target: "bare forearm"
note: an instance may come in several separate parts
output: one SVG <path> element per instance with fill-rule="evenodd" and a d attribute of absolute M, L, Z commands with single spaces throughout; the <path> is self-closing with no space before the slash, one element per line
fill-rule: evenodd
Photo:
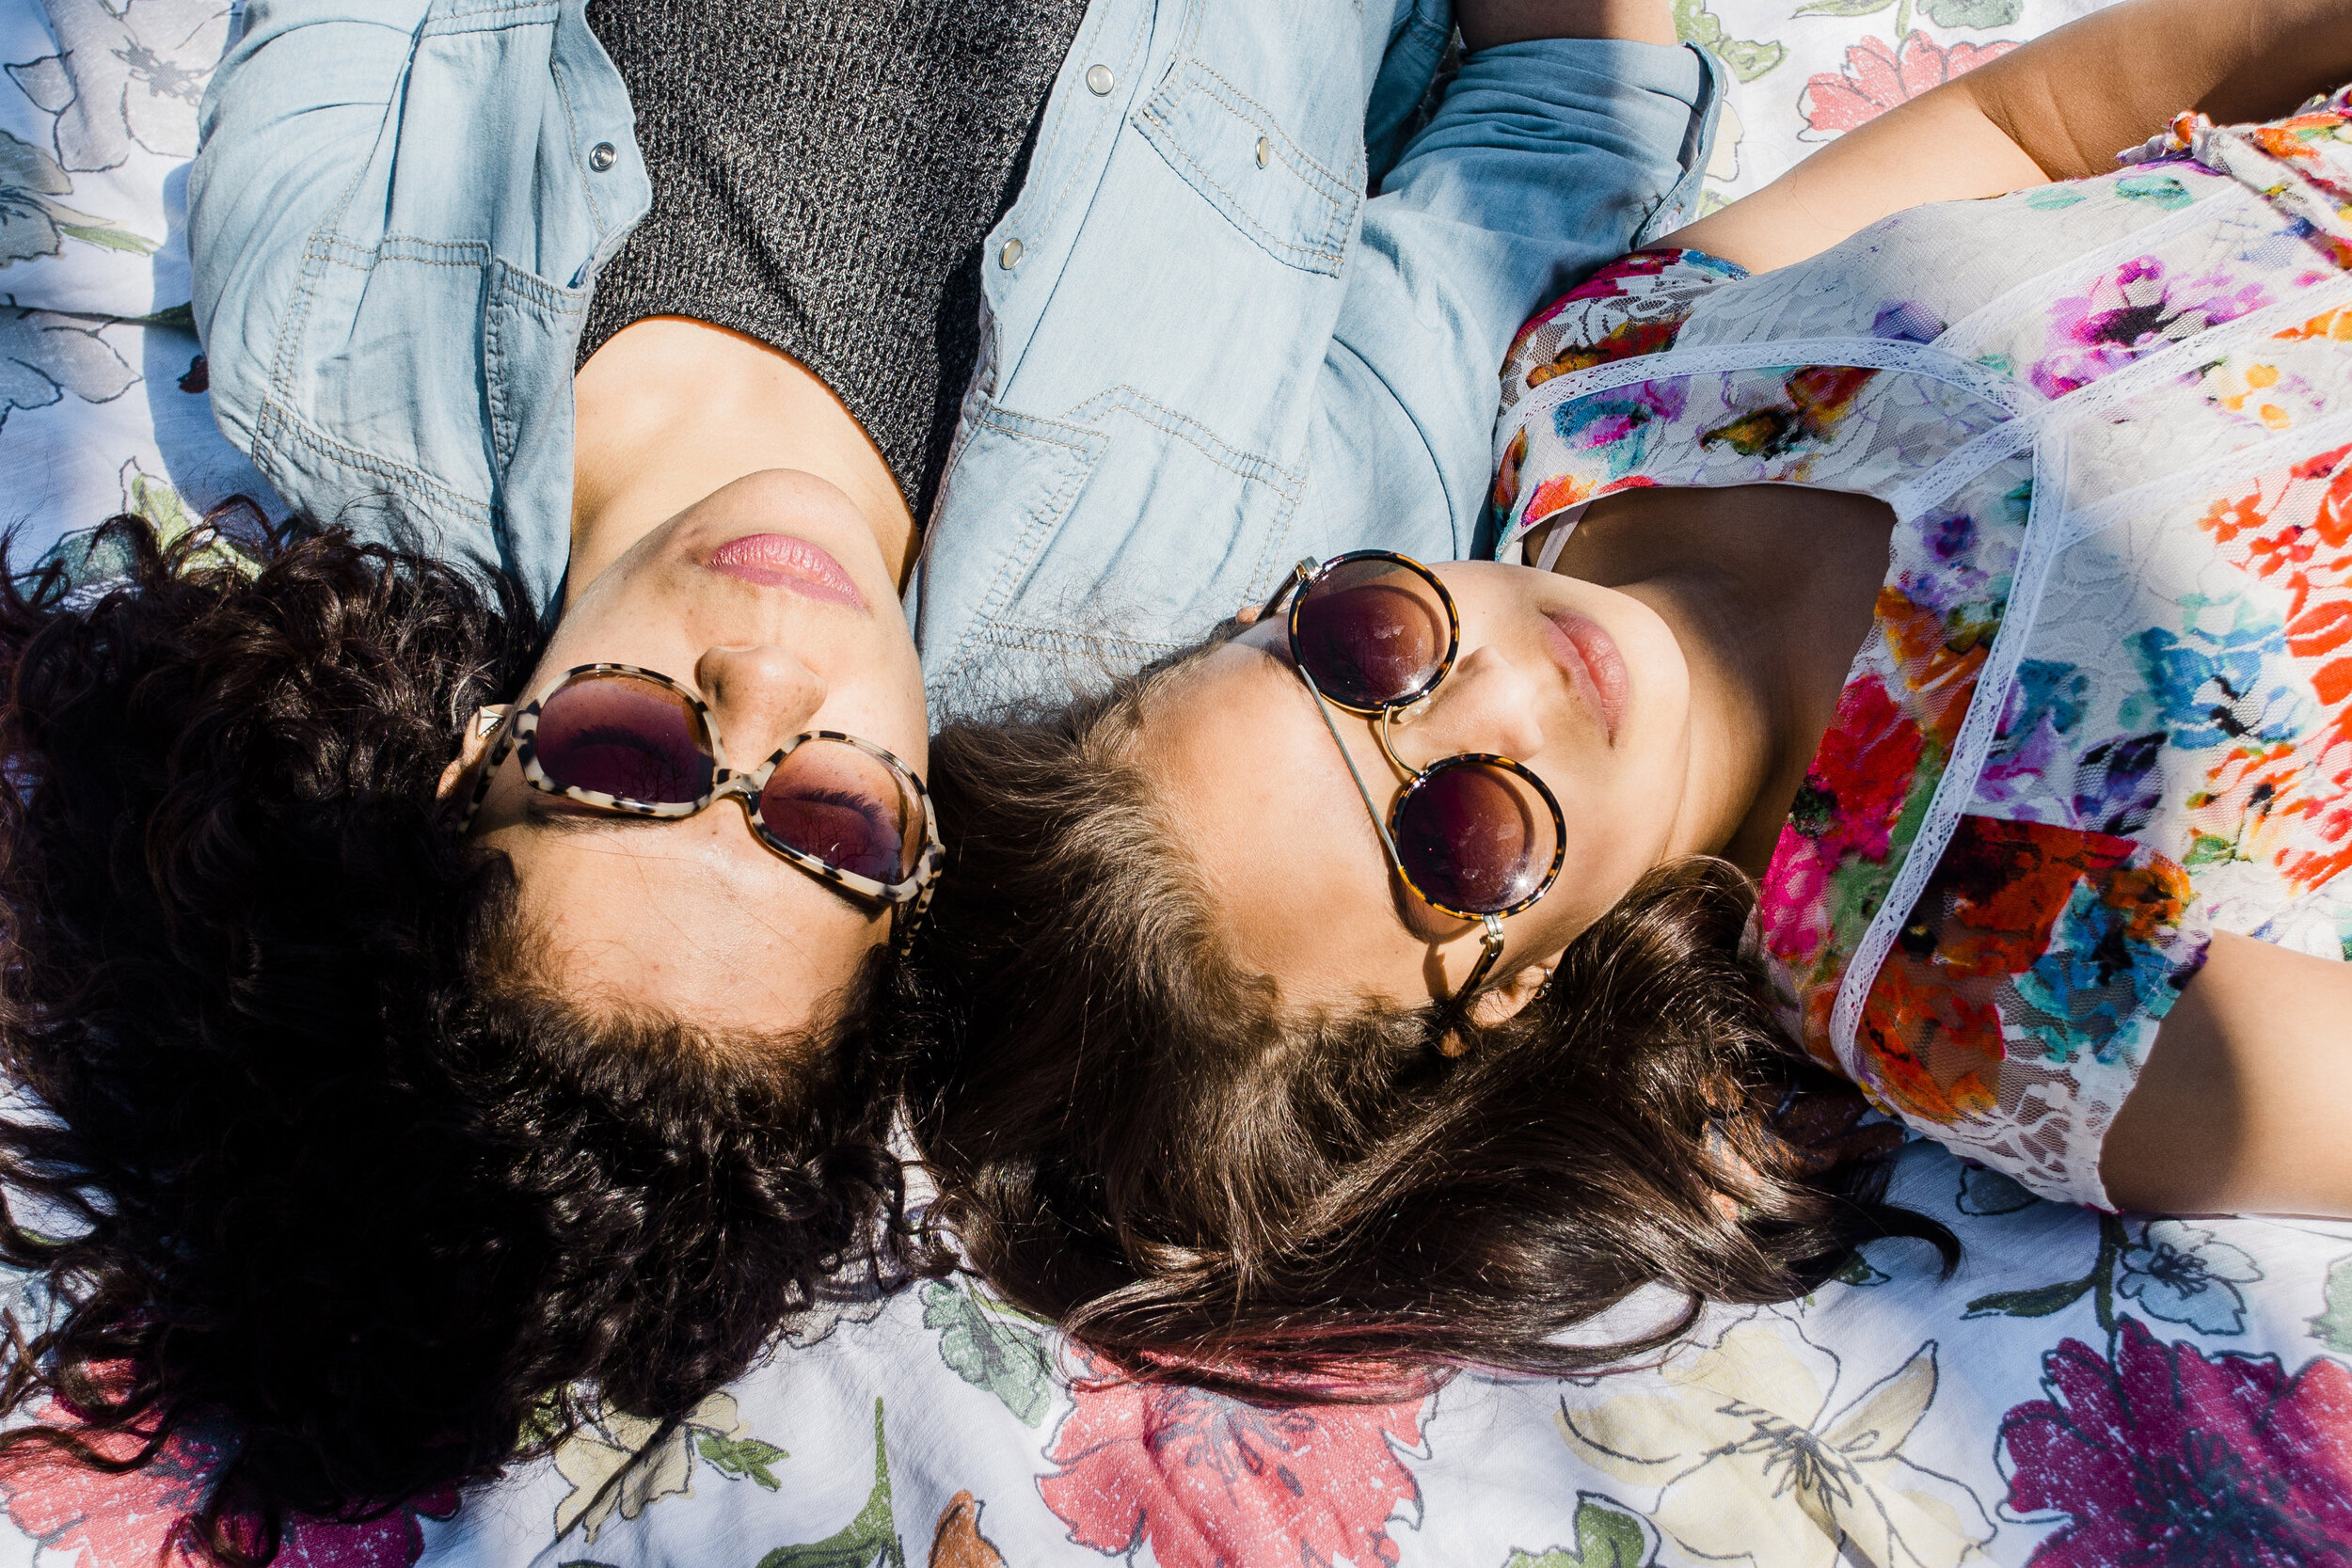
<path fill-rule="evenodd" d="M 1931 202 L 1984 198 L 2060 179 L 2110 171 L 2117 151 L 2145 141 L 2183 109 L 2201 108 L 2218 120 L 2267 119 L 2288 112 L 2312 93 L 2352 78 L 2352 0 L 2126 0 L 2039 39 L 1850 132 L 1763 189 L 1667 238 L 1664 243 L 1706 250 L 1759 272 L 1806 260 L 1892 213 Z"/>
<path fill-rule="evenodd" d="M 2074 178 L 2112 170 L 2116 151 L 2156 135 L 2178 111 L 2198 109 L 2225 124 L 2283 116 L 2311 96 L 2352 81 L 2352 4 L 2344 0 L 2129 0 L 2067 25 L 1962 78 L 1949 89 L 1968 98 L 2052 180 Z"/>
<path fill-rule="evenodd" d="M 2207 962 L 2167 1017 L 2137 1085 L 2108 1131 L 2100 1168 L 2110 1197 L 2119 1207 L 2157 1212 L 2352 1214 L 2352 965 L 2296 953 L 2247 937 L 2217 936 Z"/>
<path fill-rule="evenodd" d="M 1456 18 L 1466 50 L 1472 52 L 1498 45 L 1544 39 L 1614 39 L 1670 45 L 1677 40 L 1667 0 L 1457 0 Z"/>

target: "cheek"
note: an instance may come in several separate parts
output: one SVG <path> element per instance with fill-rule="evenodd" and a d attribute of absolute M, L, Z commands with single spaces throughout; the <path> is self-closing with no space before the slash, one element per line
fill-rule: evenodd
<path fill-rule="evenodd" d="M 1624 765 L 1606 775 L 1580 781 L 1577 787 L 1557 791 L 1567 825 L 1565 852 L 1558 883 L 1544 902 L 1559 908 L 1546 911 L 1547 927 L 1558 926 L 1563 940 L 1582 929 L 1624 895 L 1643 875 L 1666 860 L 1681 799 L 1684 756 L 1679 746 L 1664 745 L 1623 759 Z"/>
<path fill-rule="evenodd" d="M 904 658 L 879 657 L 851 681 L 833 683 L 825 702 L 811 727 L 846 732 L 889 750 L 920 775 L 928 766 L 928 717 L 918 663 L 911 656 Z"/>

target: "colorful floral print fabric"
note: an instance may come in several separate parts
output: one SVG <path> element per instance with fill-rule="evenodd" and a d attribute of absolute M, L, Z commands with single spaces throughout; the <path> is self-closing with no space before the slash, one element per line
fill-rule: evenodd
<path fill-rule="evenodd" d="M 1811 485 L 1880 497 L 1897 522 L 1874 623 L 1765 877 L 1757 924 L 1793 1028 L 1888 1111 L 2044 1195 L 2103 1205 L 2099 1145 L 2216 930 L 2241 931 L 2342 958 L 2352 911 L 2352 111 L 2338 100 L 2273 125 L 2222 129 L 2190 118 L 2112 176 L 1899 214 L 1809 262 L 1753 279 L 1717 259 L 1671 250 L 1628 257 L 1534 317 L 1506 364 L 1494 501 L 1505 553 L 1565 537 L 1590 500 L 1634 486 Z"/>
<path fill-rule="evenodd" d="M 1454 1379 L 1418 1407 L 1291 1411 L 1094 1381 L 1062 1340 L 960 1279 L 826 1307 L 791 1326 L 774 1356 L 670 1427 L 615 1413 L 451 1511 L 440 1497 L 360 1524 L 293 1521 L 278 1561 L 292 1568 L 1107 1568 L 1221 1557 L 1227 1563 L 1415 1568 L 1778 1568 L 1816 1564 L 2343 1563 L 2350 1553 L 2352 1226 L 2118 1218 L 2040 1201 L 2010 1178 L 1918 1141 L 1896 1155 L 1893 1198 L 1952 1227 L 1966 1251 L 1949 1279 L 1922 1247 L 1889 1242 L 1807 1298 L 1770 1309 L 1716 1309 L 1659 1362 L 1595 1380 Z M 0 470 L 28 528 L 78 526 L 121 509 L 186 528 L 239 492 L 278 503 L 213 427 L 194 334 L 151 310 L 187 297 L 167 191 L 191 142 L 195 103 L 231 21 L 228 0 L 0 0 L 0 133 L 18 213 L 0 221 L 12 372 L 0 391 Z M 1772 178 L 1816 141 L 2094 3 L 2053 0 L 1675 0 L 1678 21 L 1735 67 L 1713 194 L 1732 197 Z M 0 1565 L 21 1568 L 172 1568 L 226 1434 L 207 1433 L 119 1478 L 44 1464 L 8 1473 Z M 2022 673 L 2009 784 L 2047 819 L 2122 838 L 2160 776 L 2138 750 L 2080 742 L 2088 692 Z M 2282 592 L 2332 558 L 2285 528 L 2339 529 L 2325 496 L 2283 468 L 2218 489 Z M 2287 360 L 2250 356 L 2179 389 L 2188 406 L 2263 427 L 2318 417 L 2325 388 Z M 1954 284 L 1915 266 L 1882 337 L 1925 342 L 2025 265 L 1996 255 Z M 2263 849 L 2274 765 L 2250 757 L 2244 788 L 2201 817 L 2211 839 Z M 2318 951 L 2341 941 L 2327 884 L 2271 917 L 2278 937 Z M 2084 198 L 2074 221 L 2120 237 L 2133 213 L 2180 201 L 2170 166 L 2146 170 L 2124 215 Z M 1788 333 L 1851 334 L 1847 316 L 1792 294 L 1776 305 Z M 2110 454 L 2118 495 L 2161 463 L 2075 448 L 2078 482 Z M 1902 788 L 1880 783 L 1860 817 L 1903 838 Z M 2281 612 L 2282 636 L 2328 663 L 2326 621 Z M 1989 581 L 1955 576 L 1955 606 L 1990 602 L 2000 556 L 1973 546 Z M 37 1321 L 40 1291 L 0 1272 L 0 1307 Z M 2194 864 L 2200 889 L 2219 889 L 2236 860 Z M 2312 340 L 2352 337 L 2314 311 Z M 1997 527 L 2005 510 L 1947 508 Z M 1914 603 L 1943 605 L 1915 576 Z"/>

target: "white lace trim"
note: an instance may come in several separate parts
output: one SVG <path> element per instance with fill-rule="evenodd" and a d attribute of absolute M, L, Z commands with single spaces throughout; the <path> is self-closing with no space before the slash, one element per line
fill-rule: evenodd
<path fill-rule="evenodd" d="M 2330 309 L 2352 304 L 2352 274 L 2330 283 L 2317 286 L 2180 341 L 2057 400 L 2044 400 L 2045 416 L 2079 423 L 2143 392 L 2149 385 L 2179 373 L 2178 360 L 2195 351 L 2199 363 L 2221 350 L 2236 349 L 2248 341 L 2273 337 L 2281 325 L 2297 324 Z"/>
<path fill-rule="evenodd" d="M 1766 369 L 1830 367 L 1897 371 L 1957 386 L 2011 416 L 2044 400 L 2011 377 L 1928 343 L 1867 338 L 1822 338 L 1724 344 L 1692 349 L 1675 349 L 1617 360 L 1555 378 L 1530 393 L 1497 428 L 1492 465 L 1500 469 L 1509 446 L 1529 424 L 1571 401 L 1634 384 Z"/>
<path fill-rule="evenodd" d="M 1908 522 L 1957 492 L 1991 467 L 2029 448 L 2058 420 L 2074 423 L 2093 420 L 2180 372 L 2175 357 L 2195 347 L 2201 358 L 2240 347 L 2249 341 L 2272 337 L 2281 325 L 2295 325 L 2330 309 L 2352 305 L 2352 275 L 2211 328 L 2125 367 L 2056 401 L 2021 387 L 2035 404 L 2014 420 L 1972 438 L 1886 497 L 1899 522 Z M 2126 493 L 2141 501 L 2155 488 L 2185 482 L 2186 474 L 2169 476 Z M 2310 426 L 2279 438 L 2286 444 L 2310 439 Z M 2123 498 L 2112 497 L 2098 506 L 2114 506 Z"/>
<path fill-rule="evenodd" d="M 2008 607 L 1924 817 L 1885 897 L 1858 943 L 1841 982 L 1831 1018 L 1831 1043 L 1849 1077 L 1865 1083 L 1856 1040 L 1862 1009 L 1879 971 L 1957 828 L 1993 743 L 2005 701 L 1987 701 L 1989 693 L 2006 693 L 2027 641 L 2026 633 L 2058 555 L 2060 531 L 2047 515 L 2054 495 L 2064 494 L 2062 445 L 2060 472 L 2053 477 L 2043 451 L 2036 451 L 2034 491 L 2024 545 L 2015 564 Z"/>
<path fill-rule="evenodd" d="M 1885 497 L 1899 526 L 1911 523 L 1931 507 L 1957 493 L 1991 468 L 2021 453 L 2032 445 L 2041 428 L 2040 411 L 1998 425 L 1977 436 Z"/>
<path fill-rule="evenodd" d="M 2352 445 L 2352 407 L 2196 466 L 2172 472 L 2065 515 L 2058 547 L 2062 550 L 2110 528 L 2138 519 L 2162 502 L 2178 499 L 2183 492 L 2217 491 L 2235 481 L 2251 480 L 2278 471 L 2282 466 L 2308 458 L 2330 443 Z"/>
<path fill-rule="evenodd" d="M 1545 520 L 1551 530 L 1546 537 L 1537 558 L 1531 564 L 1544 571 L 1554 571 L 1569 539 L 1580 524 L 1590 504 L 1586 502 L 1565 509 Z"/>

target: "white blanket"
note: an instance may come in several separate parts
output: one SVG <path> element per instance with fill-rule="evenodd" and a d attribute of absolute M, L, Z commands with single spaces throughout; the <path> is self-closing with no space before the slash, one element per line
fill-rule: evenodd
<path fill-rule="evenodd" d="M 963 1281 L 838 1305 L 796 1324 L 769 1362 L 670 1433 L 618 1418 L 496 1487 L 356 1527 L 298 1523 L 280 1561 L 313 1568 L 485 1568 L 511 1564 L 776 1568 L 1042 1568 L 1049 1564 L 1645 1568 L 1647 1564 L 1885 1565 L 2311 1562 L 2352 1548 L 2352 1225 L 2111 1218 L 2035 1201 L 2012 1184 L 1917 1143 L 1901 1154 L 1896 1196 L 1952 1226 L 1968 1253 L 1949 1282 L 1917 1243 L 1882 1243 L 1843 1280 L 1783 1307 L 1713 1311 L 1685 1346 L 1651 1369 L 1552 1384 L 1463 1377 L 1412 1406 L 1263 1409 L 1185 1389 L 1089 1383 L 1082 1357 Z M 23 552 L 124 509 L 180 525 L 238 493 L 279 513 L 264 483 L 213 429 L 191 331 L 180 206 L 198 97 L 232 19 L 218 0 L 0 0 L 0 476 Z M 2014 42 L 2096 7 L 2085 0 L 1677 0 L 1683 30 L 1724 55 L 1740 79 L 1712 172 L 1718 198 L 1754 189 L 1831 135 Z M 185 1560 L 172 1531 L 199 1498 L 206 1447 L 193 1438 L 144 1471 L 119 1479 L 55 1466 L 8 1481 L 0 1562 L 132 1568 Z"/>

